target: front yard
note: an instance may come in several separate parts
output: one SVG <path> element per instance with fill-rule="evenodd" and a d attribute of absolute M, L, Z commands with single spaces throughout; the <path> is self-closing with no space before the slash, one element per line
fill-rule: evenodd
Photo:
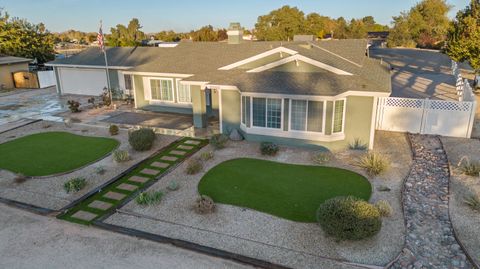
<path fill-rule="evenodd" d="M 405 134 L 379 133 L 376 137 L 376 150 L 386 155 L 391 161 L 391 167 L 385 174 L 375 177 L 369 176 L 352 163 L 362 152 L 347 150 L 334 153 L 334 158 L 322 166 L 315 166 L 311 159 L 318 152 L 299 148 L 283 147 L 276 157 L 263 156 L 259 152 L 259 144 L 251 142 L 229 142 L 225 149 L 215 151 L 209 145 L 190 158 L 199 158 L 213 150 L 213 158 L 204 162 L 204 167 L 199 173 L 192 175 L 186 173 L 189 162 L 185 162 L 161 179 L 150 188 L 150 192 L 162 191 L 164 195 L 160 203 L 148 206 L 140 205 L 133 200 L 104 222 L 203 245 L 295 268 L 332 268 L 340 266 L 337 261 L 352 262 L 377 265 L 384 265 L 395 258 L 402 251 L 405 230 L 401 202 L 401 191 L 404 178 L 408 175 L 411 159 L 411 154 Z M 353 194 L 374 203 L 380 200 L 387 200 L 393 208 L 392 215 L 384 219 L 380 232 L 371 238 L 359 241 L 338 241 L 325 235 L 319 225 L 313 222 L 312 214 L 318 207 L 320 202 L 334 191 L 344 194 Z M 199 193 L 209 193 L 217 203 L 215 213 L 203 215 L 195 213 L 194 206 Z M 173 181 L 179 185 L 178 190 L 168 190 Z M 312 194 L 322 195 L 317 202 L 309 199 Z M 311 166 L 311 171 L 299 172 L 294 170 Z M 319 179 L 314 184 L 305 181 L 306 177 Z M 322 177 L 326 171 L 334 172 L 327 177 Z M 241 168 L 234 165 L 241 158 Z M 276 207 L 278 202 L 288 208 Z M 276 194 L 267 190 L 280 190 Z M 342 186 L 342 180 L 350 182 Z M 344 175 L 353 176 L 344 180 Z M 262 203 L 268 207 L 261 208 Z M 292 219 L 310 222 L 299 222 Z M 328 185 L 323 179 L 330 181 Z M 295 203 L 299 209 L 295 211 Z"/>
<path fill-rule="evenodd" d="M 367 200 L 371 197 L 371 186 L 367 179 L 356 173 L 347 170 L 329 167 L 298 165 L 287 164 L 263 160 L 242 158 L 226 161 L 214 167 L 205 174 L 201 180 L 198 187 L 200 194 L 208 195 L 216 202 L 250 208 L 294 221 L 305 222 L 316 222 L 316 212 L 320 204 L 328 199 L 340 196 L 347 196 L 352 195 Z"/>

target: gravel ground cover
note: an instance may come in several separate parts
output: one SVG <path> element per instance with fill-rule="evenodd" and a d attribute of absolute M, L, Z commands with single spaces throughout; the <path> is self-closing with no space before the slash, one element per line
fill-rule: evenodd
<path fill-rule="evenodd" d="M 404 243 L 404 223 L 401 204 L 401 192 L 403 181 L 408 174 L 411 162 L 411 153 L 406 135 L 396 133 L 380 132 L 376 135 L 375 150 L 382 153 L 391 161 L 390 169 L 383 175 L 376 177 L 369 177 L 360 169 L 352 164 L 363 152 L 348 150 L 334 153 L 332 158 L 325 166 L 337 167 L 354 171 L 368 178 L 373 187 L 373 192 L 370 201 L 387 200 L 393 208 L 392 216 L 384 219 L 381 231 L 372 238 L 357 242 L 346 241 L 338 242 L 324 235 L 320 227 L 314 223 L 304 223 L 291 221 L 246 208 L 222 204 L 217 204 L 217 211 L 210 215 L 199 215 L 194 213 L 193 206 L 198 196 L 197 186 L 203 175 L 213 167 L 227 160 L 239 158 L 254 158 L 292 164 L 313 165 L 312 158 L 317 152 L 300 148 L 282 147 L 278 155 L 274 157 L 264 157 L 259 152 L 259 144 L 251 142 L 229 142 L 226 149 L 215 151 L 213 159 L 204 162 L 203 171 L 194 175 L 189 175 L 184 172 L 189 161 L 182 164 L 165 176 L 151 187 L 151 191 L 165 191 L 172 180 L 179 184 L 179 189 L 175 191 L 167 191 L 160 204 L 153 206 L 141 206 L 132 201 L 104 222 L 148 232 L 216 248 L 294 268 L 355 268 L 355 266 L 344 262 L 351 262 L 382 266 L 394 259 L 402 250 Z M 194 159 L 206 152 L 213 151 L 211 147 L 207 146 L 194 155 Z"/>
<path fill-rule="evenodd" d="M 474 193 L 480 196 L 480 177 L 465 176 L 459 168 L 459 162 L 465 163 L 468 160 L 472 162 L 480 162 L 480 140 L 476 139 L 470 139 L 443 137 L 441 139 L 449 159 L 451 176 L 450 179 L 450 203 L 449 210 L 452 223 L 459 239 L 478 266 L 480 262 L 480 212 L 472 210 L 464 202 L 465 197 Z"/>
<path fill-rule="evenodd" d="M 22 183 L 15 183 L 16 174 L 6 170 L 0 170 L 0 197 L 51 209 L 58 210 L 64 207 L 87 193 L 93 189 L 120 174 L 132 166 L 148 157 L 159 149 L 164 147 L 179 138 L 172 136 L 158 136 L 152 149 L 144 152 L 136 152 L 132 150 L 128 142 L 128 131 L 124 129 L 120 129 L 120 133 L 115 136 L 110 136 L 107 127 L 103 127 L 77 124 L 71 124 L 67 125 L 63 123 L 42 121 L 0 134 L 0 143 L 6 142 L 32 134 L 51 132 L 66 132 L 78 135 L 96 137 L 106 137 L 116 139 L 120 144 L 118 149 L 128 151 L 131 158 L 130 161 L 119 163 L 115 162 L 112 155 L 67 174 L 57 176 L 37 178 L 30 179 Z M 82 177 L 86 179 L 87 185 L 80 192 L 66 193 L 63 187 L 64 183 L 69 180 L 78 177 Z"/>

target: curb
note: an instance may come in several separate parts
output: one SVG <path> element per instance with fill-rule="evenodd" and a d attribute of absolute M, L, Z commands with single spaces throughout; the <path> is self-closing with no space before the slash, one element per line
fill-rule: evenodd
<path fill-rule="evenodd" d="M 31 122 L 28 122 L 19 126 L 14 127 L 10 129 L 0 132 L 0 134 L 6 133 L 16 129 L 24 127 L 28 125 L 42 121 L 44 120 L 40 119 L 35 119 L 21 118 L 24 119 L 31 120 Z"/>

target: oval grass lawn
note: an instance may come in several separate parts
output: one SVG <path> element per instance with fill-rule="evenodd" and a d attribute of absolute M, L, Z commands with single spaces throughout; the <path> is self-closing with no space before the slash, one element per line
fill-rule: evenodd
<path fill-rule="evenodd" d="M 351 195 L 368 201 L 371 194 L 371 185 L 366 178 L 354 172 L 338 168 L 288 164 L 256 159 L 241 158 L 226 161 L 214 167 L 205 174 L 199 183 L 198 188 L 200 194 L 208 195 L 216 202 L 250 208 L 290 220 L 302 222 L 316 222 L 316 212 L 320 204 L 326 200 L 334 197 Z"/>
<path fill-rule="evenodd" d="M 105 156 L 120 144 L 117 140 L 109 138 L 82 136 L 64 132 L 47 132 L 29 135 L 7 142 L 0 145 L 0 168 L 8 170 L 12 172 L 19 173 L 29 176 L 43 176 L 56 174 L 71 171 L 96 161 Z"/>

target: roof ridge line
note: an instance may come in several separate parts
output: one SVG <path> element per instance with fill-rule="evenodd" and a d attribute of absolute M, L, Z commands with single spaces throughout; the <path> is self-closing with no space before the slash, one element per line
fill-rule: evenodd
<path fill-rule="evenodd" d="M 309 44 L 318 49 L 322 50 L 335 56 L 352 64 L 358 67 L 362 67 L 363 66 L 359 64 L 344 57 L 328 50 L 317 45 L 312 42 L 308 42 Z"/>

